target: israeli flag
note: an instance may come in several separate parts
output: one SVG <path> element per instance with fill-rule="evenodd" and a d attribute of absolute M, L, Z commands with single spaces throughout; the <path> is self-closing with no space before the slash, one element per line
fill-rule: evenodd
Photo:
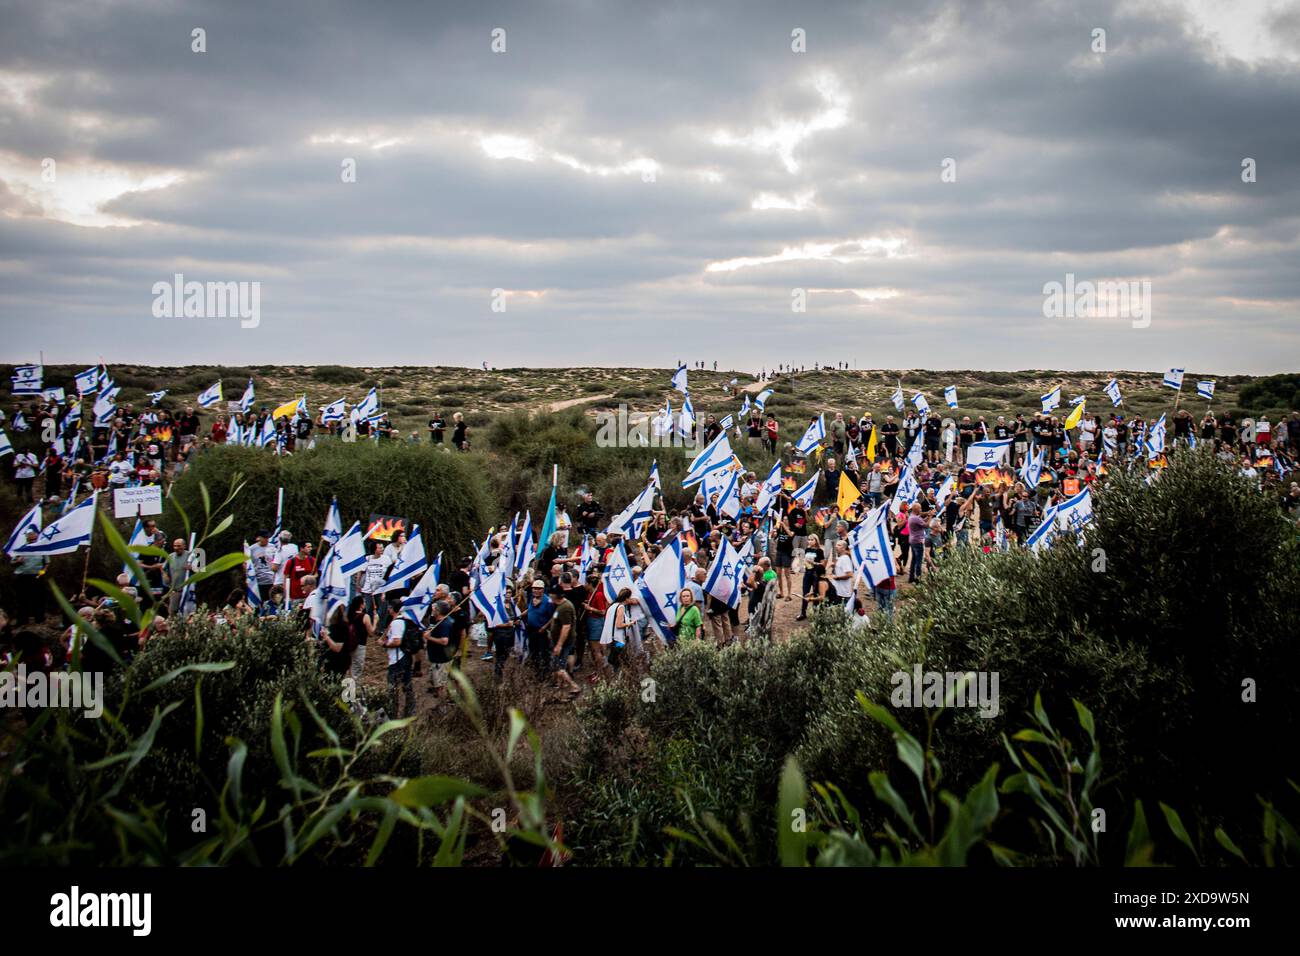
<path fill-rule="evenodd" d="M 325 406 L 322 410 L 322 424 L 328 424 L 342 422 L 346 416 L 346 404 L 343 398 Z"/>
<path fill-rule="evenodd" d="M 905 460 L 906 464 L 909 468 L 915 468 L 919 466 L 922 460 L 924 452 L 923 443 L 923 432 L 918 432 L 914 439 L 910 447 Z"/>
<path fill-rule="evenodd" d="M 956 488 L 956 479 L 952 476 L 948 476 L 941 485 L 936 494 L 936 510 L 942 510 L 948 499 Z"/>
<path fill-rule="evenodd" d="M 275 444 L 277 439 L 277 432 L 274 420 L 269 415 L 263 425 L 259 445 L 264 448 L 269 447 Z"/>
<path fill-rule="evenodd" d="M 245 595 L 247 603 L 254 609 L 260 608 L 262 604 L 262 599 L 256 577 L 256 573 L 251 560 L 250 548 L 247 542 L 243 542 L 243 551 L 245 558 L 244 568 L 245 576 Z"/>
<path fill-rule="evenodd" d="M 615 548 L 611 551 L 603 578 L 603 584 L 606 597 L 610 603 L 616 602 L 619 591 L 633 586 L 633 579 L 624 543 L 621 539 Z M 675 542 L 680 554 L 680 545 Z"/>
<path fill-rule="evenodd" d="M 483 617 L 488 627 L 506 627 L 512 622 L 513 616 L 508 609 L 511 600 L 504 567 L 499 566 L 496 570 L 481 580 L 477 588 L 471 590 L 470 601 Z"/>
<path fill-rule="evenodd" d="M 1103 454 L 1110 457 L 1115 457 L 1118 453 L 1118 444 L 1117 439 L 1109 437 L 1103 434 Z"/>
<path fill-rule="evenodd" d="M 648 480 L 650 485 L 654 488 L 657 493 L 662 494 L 662 486 L 657 459 L 653 461 Z"/>
<path fill-rule="evenodd" d="M 1149 458 L 1154 458 L 1165 451 L 1166 428 L 1166 417 L 1164 413 L 1148 430 L 1145 440 Z"/>
<path fill-rule="evenodd" d="M 1031 456 L 1027 456 L 1021 468 L 1019 475 L 1031 493 L 1037 488 L 1041 478 L 1045 462 L 1045 449 L 1040 448 Z"/>
<path fill-rule="evenodd" d="M 12 558 L 19 544 L 25 543 L 25 534 L 29 529 L 41 532 L 42 513 L 40 504 L 36 504 L 21 520 L 9 536 L 4 547 L 4 552 Z"/>
<path fill-rule="evenodd" d="M 113 392 L 101 392 L 94 406 L 94 428 L 106 428 L 111 426 L 116 413 L 116 405 Z"/>
<path fill-rule="evenodd" d="M 520 529 L 514 552 L 514 560 L 513 564 L 516 572 L 521 573 L 530 565 L 536 556 L 536 550 L 533 531 L 531 525 L 531 513 L 526 511 L 524 524 Z"/>
<path fill-rule="evenodd" d="M 1049 505 L 1045 511 L 1041 523 L 1026 539 L 1025 546 L 1036 553 L 1050 544 L 1055 533 L 1057 506 Z"/>
<path fill-rule="evenodd" d="M 339 509 L 336 495 L 332 500 L 324 525 L 324 529 L 321 537 L 331 545 L 336 545 L 342 535 L 341 515 Z"/>
<path fill-rule="evenodd" d="M 966 469 L 985 469 L 1000 466 L 1005 459 L 1011 444 L 1011 439 L 974 442 L 968 447 Z"/>
<path fill-rule="evenodd" d="M 1061 531 L 1072 531 L 1077 534 L 1093 521 L 1093 509 L 1090 488 L 1085 488 L 1081 492 L 1060 503 L 1056 510 L 1056 521 Z"/>
<path fill-rule="evenodd" d="M 680 541 L 674 538 L 660 553 L 636 582 L 635 591 L 653 629 L 666 644 L 671 642 L 678 609 L 679 596 L 686 583 L 682 561 Z"/>
<path fill-rule="evenodd" d="M 895 406 L 897 411 L 902 412 L 904 407 L 905 397 L 900 384 L 896 389 L 891 396 L 891 400 Z"/>
<path fill-rule="evenodd" d="M 640 539 L 646 525 L 650 521 L 653 514 L 653 503 L 655 492 L 655 484 L 649 483 L 620 514 L 614 518 L 607 529 L 606 533 L 619 533 L 630 539 Z"/>
<path fill-rule="evenodd" d="M 235 417 L 232 415 L 229 419 L 227 425 L 227 432 L 225 444 L 229 445 L 239 445 L 242 441 L 242 429 Z"/>
<path fill-rule="evenodd" d="M 341 536 L 338 542 L 333 549 L 337 559 L 340 573 L 346 576 L 350 576 L 363 567 L 366 560 L 366 551 L 364 535 L 359 522 L 354 522 L 347 532 Z"/>
<path fill-rule="evenodd" d="M 14 449 L 8 437 L 2 429 L 0 429 L 0 457 L 14 453 Z"/>
<path fill-rule="evenodd" d="M 792 493 L 792 498 L 794 502 L 798 504 L 806 510 L 811 508 L 814 492 L 821 473 L 820 470 L 816 470 L 810 479 L 806 482 L 798 489 Z"/>
<path fill-rule="evenodd" d="M 687 365 L 682 365 L 676 370 L 671 379 L 671 387 L 685 395 L 688 393 L 687 373 Z"/>
<path fill-rule="evenodd" d="M 416 524 L 392 567 L 384 584 L 373 593 L 385 593 L 407 587 L 428 565 L 427 558 L 422 539 L 420 526 Z"/>
<path fill-rule="evenodd" d="M 1112 378 L 1106 385 L 1104 389 L 1105 394 L 1110 398 L 1113 406 L 1120 406 L 1122 399 L 1120 389 L 1116 378 Z"/>
<path fill-rule="evenodd" d="M 689 433 L 694 427 L 696 420 L 693 404 L 688 393 L 684 396 L 682 408 L 679 417 L 679 428 L 684 433 Z"/>
<path fill-rule="evenodd" d="M 80 475 L 75 475 L 73 483 L 70 492 L 59 513 L 64 516 L 71 511 L 75 504 L 81 478 Z"/>
<path fill-rule="evenodd" d="M 47 556 L 74 552 L 81 546 L 89 545 L 93 529 L 98 491 L 85 501 L 43 528 L 37 541 L 30 543 L 23 542 L 14 549 L 15 555 L 42 555 Z"/>
<path fill-rule="evenodd" d="M 1086 401 L 1086 395 L 1080 395 L 1072 398 L 1071 403 L 1072 407 L 1076 407 Z"/>
<path fill-rule="evenodd" d="M 754 404 L 760 412 L 764 412 L 766 403 L 775 391 L 769 388 L 762 391 L 756 396 Z"/>
<path fill-rule="evenodd" d="M 944 389 L 944 395 L 945 401 L 950 408 L 958 408 L 957 390 L 955 386 L 949 386 Z"/>
<path fill-rule="evenodd" d="M 920 492 L 920 487 L 913 468 L 905 467 L 902 474 L 894 496 L 890 504 L 890 510 L 892 514 L 898 514 L 904 506 L 909 506 L 918 499 Z"/>
<path fill-rule="evenodd" d="M 929 415 L 930 407 L 927 400 L 923 394 L 919 391 L 914 394 L 913 403 L 919 414 L 924 417 Z"/>
<path fill-rule="evenodd" d="M 755 503 L 755 511 L 760 518 L 765 517 L 772 503 L 780 492 L 782 486 L 781 463 L 779 459 L 773 466 L 761 487 Z"/>
<path fill-rule="evenodd" d="M 734 417 L 730 414 L 726 414 L 718 423 L 719 427 L 722 431 L 728 431 L 735 427 Z"/>
<path fill-rule="evenodd" d="M 740 506 L 740 487 L 739 480 L 741 472 L 739 469 L 733 469 L 730 473 L 730 478 L 719 497 L 718 509 L 720 514 L 733 518 L 738 517 Z"/>
<path fill-rule="evenodd" d="M 30 430 L 30 426 L 21 412 L 16 412 L 13 421 L 13 426 L 16 432 L 21 433 Z"/>
<path fill-rule="evenodd" d="M 738 414 L 743 417 L 746 416 L 749 411 L 751 406 L 749 396 L 747 393 L 744 397 L 741 408 L 739 410 Z"/>
<path fill-rule="evenodd" d="M 166 389 L 155 392 L 148 393 L 148 397 L 152 406 L 157 406 L 160 402 L 168 393 Z"/>
<path fill-rule="evenodd" d="M 886 529 L 886 523 L 882 521 L 873 522 L 865 521 L 854 529 L 850 536 L 850 553 L 857 572 L 865 577 L 871 586 L 874 587 L 895 576 L 897 571 Z"/>
<path fill-rule="evenodd" d="M 102 391 L 108 388 L 112 385 L 110 374 L 106 365 L 102 364 L 99 367 L 99 378 L 98 389 Z"/>
<path fill-rule="evenodd" d="M 1041 396 L 1041 406 L 1044 413 L 1051 411 L 1061 404 L 1061 387 L 1058 385 L 1048 392 Z"/>
<path fill-rule="evenodd" d="M 92 367 L 80 373 L 75 374 L 75 383 L 78 394 L 86 394 L 96 390 L 99 383 L 99 371 L 98 367 Z"/>
<path fill-rule="evenodd" d="M 361 403 L 354 408 L 354 415 L 360 419 L 366 419 L 379 413 L 380 403 L 376 388 L 371 388 Z"/>
<path fill-rule="evenodd" d="M 594 563 L 593 558 L 592 547 L 589 535 L 584 535 L 580 553 L 580 560 L 579 575 L 581 581 L 585 581 Z"/>
<path fill-rule="evenodd" d="M 43 365 L 24 365 L 15 367 L 14 374 L 11 378 L 12 386 L 11 390 L 13 395 L 21 395 L 40 394 L 43 390 Z"/>
<path fill-rule="evenodd" d="M 1215 381 L 1197 381 L 1197 390 L 1198 396 L 1208 400 L 1212 400 L 1215 388 Z"/>
<path fill-rule="evenodd" d="M 1165 373 L 1163 381 L 1163 385 L 1179 390 L 1181 390 L 1184 376 L 1184 369 L 1180 368 L 1174 368 Z"/>
<path fill-rule="evenodd" d="M 824 414 L 819 414 L 817 419 L 813 421 L 795 447 L 799 451 L 805 454 L 809 453 L 825 439 Z"/>
<path fill-rule="evenodd" d="M 433 602 L 434 593 L 438 584 L 442 554 L 441 551 L 432 565 L 430 565 L 413 588 L 410 594 L 402 600 L 402 614 L 417 627 L 422 626 L 423 620 Z"/>
<path fill-rule="evenodd" d="M 250 377 L 239 403 L 240 411 L 246 414 L 251 411 L 255 400 L 254 380 Z"/>
<path fill-rule="evenodd" d="M 222 384 L 219 379 L 215 384 L 206 389 L 200 393 L 197 399 L 197 404 L 203 408 L 212 408 L 219 404 L 222 400 Z"/>
<path fill-rule="evenodd" d="M 515 544 L 517 539 L 518 523 L 518 512 L 512 519 L 510 527 L 504 536 L 497 560 L 497 567 L 504 567 L 513 576 L 515 553 Z"/>
<path fill-rule="evenodd" d="M 746 569 L 746 563 L 742 555 L 731 543 L 728 538 L 723 537 L 719 548 L 708 571 L 703 587 L 706 593 L 733 609 L 738 607 L 742 593 L 742 585 Z"/>
<path fill-rule="evenodd" d="M 728 433 L 723 431 L 692 461 L 682 482 L 682 488 L 689 488 L 700 483 L 706 475 L 730 464 L 734 456 L 729 442 Z"/>

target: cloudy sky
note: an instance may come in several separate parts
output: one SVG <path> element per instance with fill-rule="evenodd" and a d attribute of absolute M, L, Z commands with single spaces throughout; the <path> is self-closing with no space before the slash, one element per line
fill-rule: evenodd
<path fill-rule="evenodd" d="M 0 361 L 107 362 L 665 366 L 697 357 L 747 371 L 781 362 L 850 361 L 858 367 L 1165 369 L 1263 373 L 1300 367 L 1300 3 L 837 3 L 685 2 L 223 2 L 2 0 L 0 45 Z M 1151 322 L 1143 329 L 1124 316 L 1044 317 L 1044 283 L 1078 280 L 1151 282 Z M 261 322 L 252 329 L 228 317 L 155 317 L 155 282 L 259 282 Z M 206 52 L 194 52 L 194 29 L 205 30 Z M 1257 181 L 1242 182 L 1248 157 Z"/>

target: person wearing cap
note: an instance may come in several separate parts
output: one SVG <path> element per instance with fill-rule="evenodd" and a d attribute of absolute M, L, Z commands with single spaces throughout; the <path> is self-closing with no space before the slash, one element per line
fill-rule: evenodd
<path fill-rule="evenodd" d="M 546 585 L 544 580 L 538 576 L 531 583 L 528 604 L 524 611 L 524 634 L 526 651 L 529 663 L 533 666 L 539 678 L 544 679 L 549 674 L 551 651 L 547 628 L 555 612 L 555 605 L 546 594 Z"/>
<path fill-rule="evenodd" d="M 575 697 L 579 695 L 580 689 L 568 672 L 568 662 L 575 639 L 577 619 L 577 611 L 559 581 L 551 589 L 554 606 L 554 611 L 548 625 L 547 637 L 549 642 L 549 653 L 548 657 L 549 669 L 555 676 L 557 683 L 566 686 L 571 696 Z"/>

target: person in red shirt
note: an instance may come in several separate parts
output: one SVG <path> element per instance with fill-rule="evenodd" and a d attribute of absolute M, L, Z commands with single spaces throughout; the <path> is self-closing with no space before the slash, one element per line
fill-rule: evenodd
<path fill-rule="evenodd" d="M 312 554 L 313 548 L 310 542 L 304 542 L 297 553 L 285 563 L 283 568 L 285 580 L 288 586 L 290 608 L 298 608 L 307 595 L 303 583 L 303 578 L 316 573 L 317 565 L 316 561 Z"/>
<path fill-rule="evenodd" d="M 227 438 L 228 430 L 228 426 L 226 420 L 219 416 L 213 423 L 211 429 L 211 438 L 214 444 L 224 444 Z"/>

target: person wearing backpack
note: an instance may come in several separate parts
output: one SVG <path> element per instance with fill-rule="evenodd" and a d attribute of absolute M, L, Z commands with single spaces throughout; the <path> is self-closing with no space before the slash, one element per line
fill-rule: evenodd
<path fill-rule="evenodd" d="M 401 598 L 395 598 L 389 602 L 390 620 L 386 630 L 384 644 L 387 650 L 388 667 L 387 672 L 390 702 L 390 717 L 397 718 L 399 714 L 399 689 L 404 695 L 405 709 L 399 716 L 413 716 L 415 707 L 412 678 L 414 656 L 424 644 L 423 634 L 418 627 L 411 627 L 401 612 Z"/>

